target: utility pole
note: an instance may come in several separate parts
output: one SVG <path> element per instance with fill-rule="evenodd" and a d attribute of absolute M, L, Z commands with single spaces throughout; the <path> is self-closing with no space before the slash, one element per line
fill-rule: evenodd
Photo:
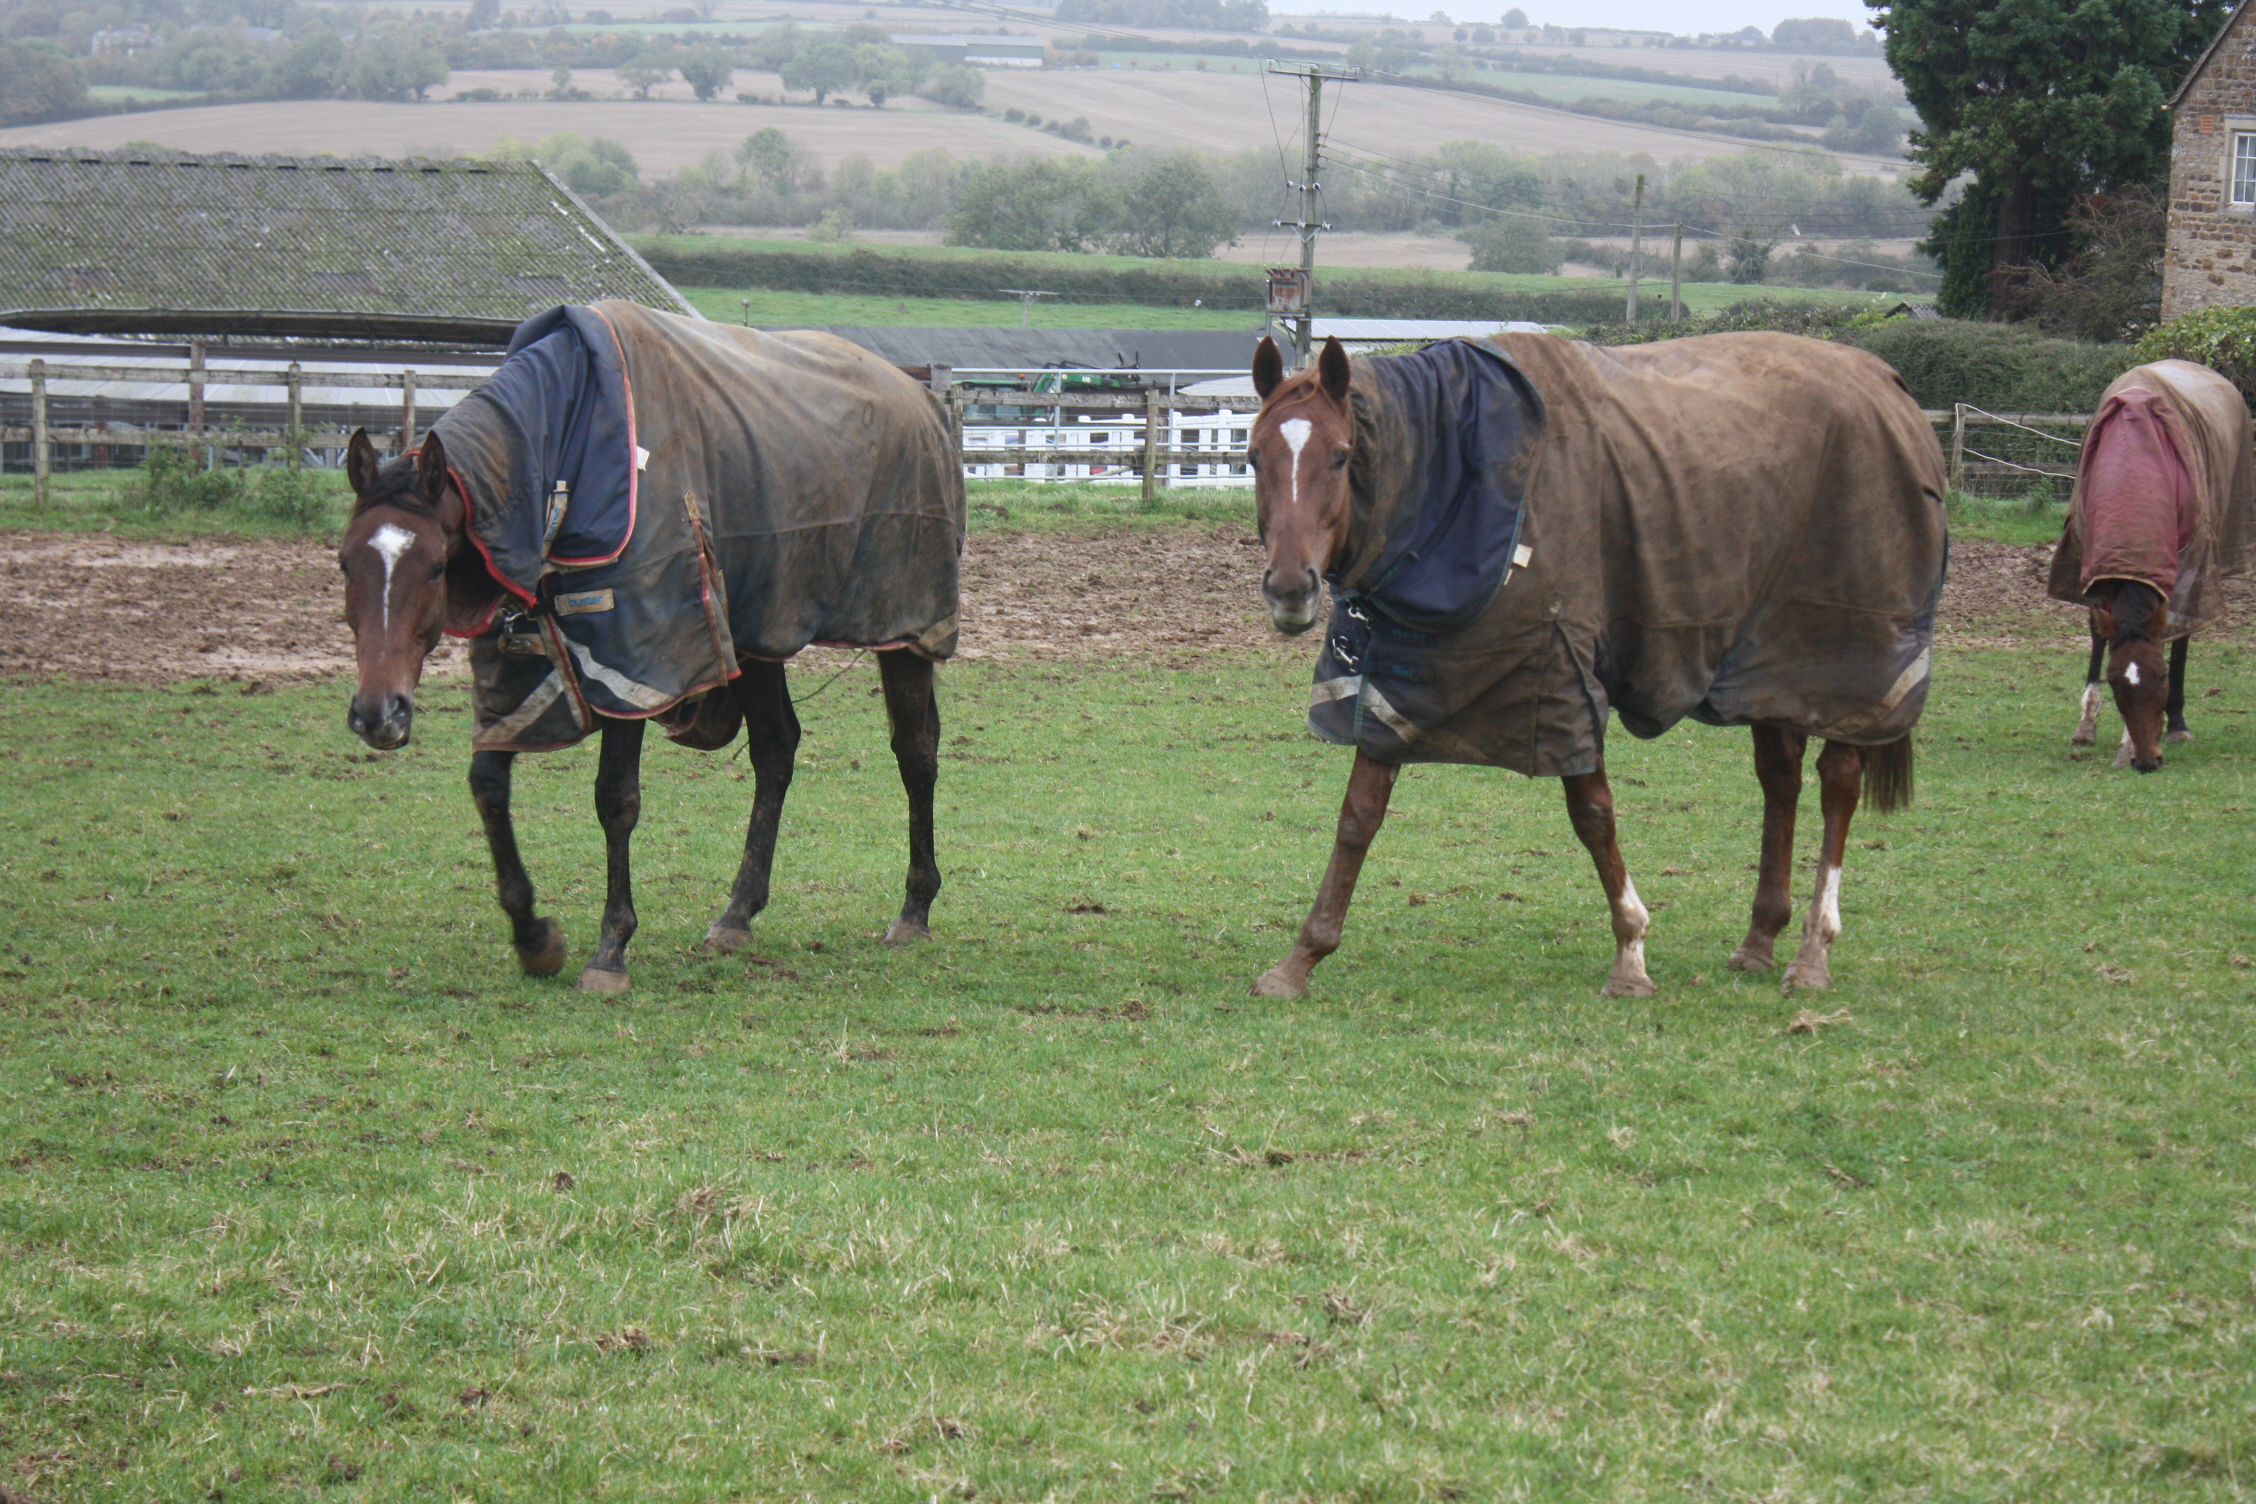
<path fill-rule="evenodd" d="M 1646 174 L 1637 175 L 1633 205 L 1633 241 L 1631 251 L 1626 313 L 1627 322 L 1633 323 L 1637 320 L 1639 284 L 1642 267 L 1642 205 L 1646 184 Z"/>
<path fill-rule="evenodd" d="M 1298 221 L 1276 221 L 1277 226 L 1295 229 L 1301 241 L 1300 267 L 1308 301 L 1307 310 L 1296 320 L 1293 337 L 1297 366 L 1305 366 L 1311 357 L 1314 299 L 1315 237 L 1330 227 L 1316 219 L 1320 188 L 1321 86 L 1326 78 L 1344 82 L 1360 81 L 1361 69 L 1326 63 L 1282 63 L 1270 60 L 1265 65 L 1266 72 L 1298 77 L 1305 81 L 1307 117 L 1302 181 L 1287 185 L 1299 190 L 1301 213 Z"/>
<path fill-rule="evenodd" d="M 1057 296 L 1057 293 L 1044 290 L 1020 289 L 1007 289 L 996 289 L 1004 293 L 1018 296 L 1022 304 L 1022 330 L 1030 328 L 1030 311 L 1036 299 L 1042 296 Z"/>

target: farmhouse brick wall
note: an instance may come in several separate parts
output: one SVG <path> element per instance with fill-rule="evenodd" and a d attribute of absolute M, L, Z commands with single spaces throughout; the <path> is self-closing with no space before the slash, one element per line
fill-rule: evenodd
<path fill-rule="evenodd" d="M 2237 5 L 2223 32 L 2185 84 L 2173 105 L 2174 129 L 2162 309 L 2164 320 L 2206 306 L 2256 304 L 2256 206 L 2229 203 L 2235 135 L 2256 133 L 2256 5 Z"/>

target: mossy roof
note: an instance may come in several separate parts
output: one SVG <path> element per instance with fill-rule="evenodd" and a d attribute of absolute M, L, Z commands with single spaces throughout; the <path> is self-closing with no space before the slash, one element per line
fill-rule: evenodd
<path fill-rule="evenodd" d="M 369 334 L 458 325 L 489 330 L 558 304 L 624 298 L 672 312 L 693 312 L 671 287 L 558 182 L 533 162 L 218 155 L 0 148 L 0 323 L 38 321 L 43 327 L 134 328 L 183 333 Z"/>

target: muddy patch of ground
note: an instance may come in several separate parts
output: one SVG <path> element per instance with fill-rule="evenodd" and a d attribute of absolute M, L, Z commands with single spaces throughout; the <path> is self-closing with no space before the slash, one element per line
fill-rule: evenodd
<path fill-rule="evenodd" d="M 0 674 L 156 683 L 198 678 L 274 682 L 331 678 L 352 668 L 352 642 L 339 617 L 341 590 L 332 550 L 314 542 L 230 541 L 175 545 L 123 542 L 96 535 L 0 532 L 0 597 L 9 602 L 0 643 Z M 1314 657 L 1314 638 L 1279 639 L 1257 597 L 1259 547 L 1239 530 L 1168 526 L 1100 534 L 984 533 L 974 535 L 965 559 L 962 656 L 971 660 L 1105 659 L 1174 667 L 1213 652 Z M 1939 634 L 1945 647 L 2078 643 L 2081 613 L 2043 595 L 2049 548 L 1962 541 L 1955 546 Z M 2248 630 L 2256 589 L 2237 581 L 2226 587 L 2236 634 Z M 444 644 L 434 672 L 462 672 L 462 648 Z"/>

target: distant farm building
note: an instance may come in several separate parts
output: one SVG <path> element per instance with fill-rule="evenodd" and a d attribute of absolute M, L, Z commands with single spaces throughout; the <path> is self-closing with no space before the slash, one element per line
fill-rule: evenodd
<path fill-rule="evenodd" d="M 983 67 L 1042 67 L 1045 57 L 1045 44 L 1040 37 L 987 34 L 897 33 L 890 36 L 892 45 L 922 52 L 934 62 L 966 64 Z"/>
<path fill-rule="evenodd" d="M 2188 74 L 2170 103 L 2174 118 L 2168 224 L 2163 274 L 2162 318 L 2167 319 L 2207 306 L 2256 304 L 2256 23 L 2249 0 L 2239 0 L 2219 33 Z"/>
<path fill-rule="evenodd" d="M 674 289 L 556 180 L 532 162 L 201 156 L 167 152 L 0 150 L 0 326 L 73 333 L 494 343 L 529 315 L 557 304 L 621 297 L 673 312 L 694 313 Z"/>

